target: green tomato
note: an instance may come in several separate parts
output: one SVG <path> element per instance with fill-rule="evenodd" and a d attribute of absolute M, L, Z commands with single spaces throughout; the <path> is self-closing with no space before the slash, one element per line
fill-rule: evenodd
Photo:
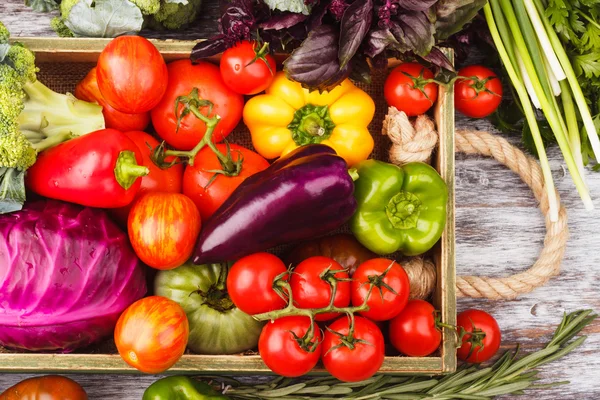
<path fill-rule="evenodd" d="M 227 271 L 231 264 L 218 264 L 196 265 L 189 263 L 177 268 L 158 272 L 155 281 L 155 294 L 176 301 L 184 310 L 188 318 L 190 330 L 188 348 L 195 353 L 204 354 L 233 354 L 256 348 L 263 324 L 237 308 L 233 303 L 226 291 L 226 283 Z"/>

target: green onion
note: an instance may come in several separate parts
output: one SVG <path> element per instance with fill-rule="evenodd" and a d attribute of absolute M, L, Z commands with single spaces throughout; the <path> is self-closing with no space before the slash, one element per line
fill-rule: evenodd
<path fill-rule="evenodd" d="M 572 92 L 587 132 L 592 132 L 596 142 L 600 154 L 600 142 L 595 131 L 590 131 L 591 115 L 586 125 L 586 112 L 589 117 L 589 110 L 582 95 L 571 65 L 556 33 L 550 27 L 539 0 L 491 0 L 484 10 L 490 31 L 501 58 L 524 109 L 525 114 L 540 160 L 548 194 L 551 221 L 557 218 L 558 205 L 553 203 L 556 199 L 551 174 L 536 117 L 529 100 L 544 114 L 560 148 L 575 186 L 587 210 L 593 209 L 593 204 L 585 181 L 579 130 L 577 126 L 577 116 L 573 102 Z"/>
<path fill-rule="evenodd" d="M 530 127 L 533 139 L 537 149 L 544 178 L 547 192 L 551 221 L 558 221 L 558 203 L 550 166 L 547 157 L 535 113 L 531 104 L 526 87 L 512 62 L 501 38 L 497 27 L 492 9 L 500 11 L 499 0 L 492 0 L 484 6 L 484 12 L 491 34 L 500 56 L 516 91 L 522 105 L 524 113 Z M 515 56 L 514 47 L 511 53 Z M 502 20 L 502 16 L 497 19 Z M 518 61 L 517 56 L 514 61 Z"/>

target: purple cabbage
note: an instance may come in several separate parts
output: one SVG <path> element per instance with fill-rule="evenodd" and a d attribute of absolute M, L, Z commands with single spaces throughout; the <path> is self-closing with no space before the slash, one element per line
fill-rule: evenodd
<path fill-rule="evenodd" d="M 122 311 L 147 293 L 143 267 L 131 248 L 127 235 L 112 222 L 104 211 L 50 200 L 29 203 L 19 212 L 0 215 L 0 345 L 10 349 L 34 351 L 61 351 L 66 353 L 93 343 L 111 334 Z"/>

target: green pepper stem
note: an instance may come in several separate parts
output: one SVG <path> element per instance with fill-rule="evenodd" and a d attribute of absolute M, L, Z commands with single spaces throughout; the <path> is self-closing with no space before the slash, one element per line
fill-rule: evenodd
<path fill-rule="evenodd" d="M 114 171 L 115 178 L 118 183 L 123 189 L 128 190 L 134 183 L 137 178 L 147 175 L 150 171 L 147 167 L 137 164 L 135 153 L 132 151 L 123 151 L 119 153 L 115 166 Z"/>
<path fill-rule="evenodd" d="M 348 171 L 349 174 L 353 181 L 355 181 L 359 179 L 359 176 L 357 168 L 350 168 Z"/>

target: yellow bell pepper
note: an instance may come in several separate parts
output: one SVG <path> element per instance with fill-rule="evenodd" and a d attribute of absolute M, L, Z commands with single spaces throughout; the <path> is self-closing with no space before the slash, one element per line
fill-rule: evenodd
<path fill-rule="evenodd" d="M 374 116 L 375 105 L 370 96 L 347 79 L 340 85 L 328 92 L 310 92 L 299 83 L 289 80 L 282 71 L 275 75 L 273 82 L 264 94 L 253 97 L 246 103 L 243 112 L 244 121 L 251 133 L 253 145 L 257 152 L 267 159 L 273 159 L 284 155 L 300 146 L 315 143 L 320 143 L 330 146 L 351 166 L 368 158 L 374 148 L 374 141 L 367 128 Z"/>

